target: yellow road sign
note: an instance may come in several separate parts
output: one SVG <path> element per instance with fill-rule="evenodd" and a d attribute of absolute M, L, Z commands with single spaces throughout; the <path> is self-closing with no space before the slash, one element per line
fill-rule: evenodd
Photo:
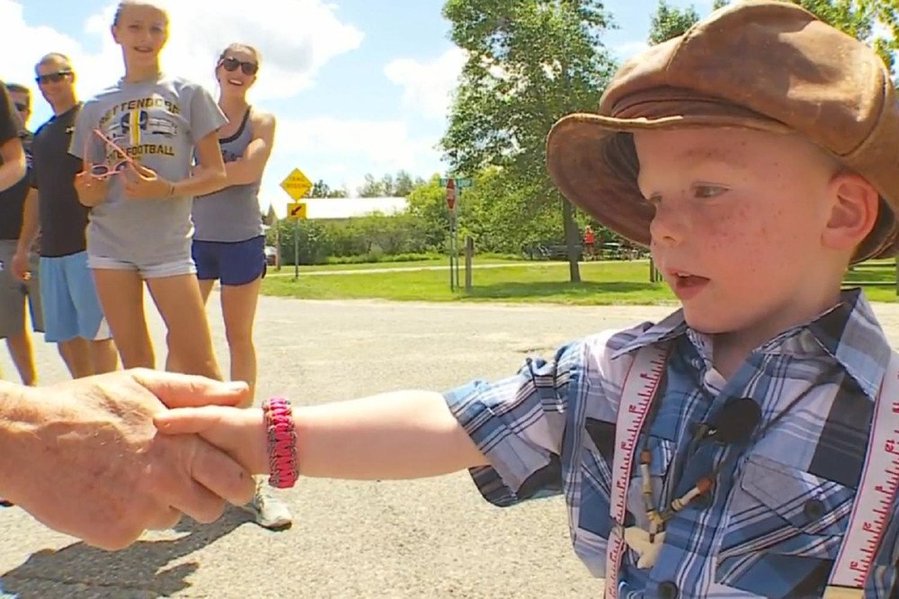
<path fill-rule="evenodd" d="M 297 201 L 306 195 L 306 194 L 313 186 L 313 184 L 300 169 L 296 168 L 281 182 L 281 186 L 294 201 Z"/>
<path fill-rule="evenodd" d="M 293 220 L 303 220 L 307 218 L 307 203 L 289 203 L 288 206 L 287 218 Z"/>

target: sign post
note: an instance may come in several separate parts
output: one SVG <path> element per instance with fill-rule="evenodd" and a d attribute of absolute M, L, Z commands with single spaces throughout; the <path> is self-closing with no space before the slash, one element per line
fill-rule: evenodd
<path fill-rule="evenodd" d="M 293 233 L 294 241 L 294 259 L 295 275 L 294 280 L 297 280 L 299 275 L 299 243 L 298 238 L 299 220 L 303 220 L 307 218 L 306 213 L 306 204 L 298 201 L 302 198 L 312 189 L 313 184 L 300 169 L 296 168 L 281 182 L 281 186 L 294 202 L 289 204 L 287 218 L 295 221 Z"/>
<path fill-rule="evenodd" d="M 450 224 L 449 253 L 450 262 L 449 266 L 450 276 L 450 287 L 451 291 L 455 291 L 458 286 L 458 273 L 457 264 L 458 260 L 456 242 L 456 213 L 455 208 L 457 196 L 456 186 L 454 178 L 448 178 L 446 182 L 446 200 L 449 213 Z"/>

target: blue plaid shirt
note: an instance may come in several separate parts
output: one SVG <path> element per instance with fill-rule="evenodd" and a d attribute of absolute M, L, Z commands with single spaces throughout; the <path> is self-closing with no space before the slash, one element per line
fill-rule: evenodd
<path fill-rule="evenodd" d="M 691 504 L 668 522 L 664 545 L 652 569 L 637 569 L 635 554 L 629 550 L 622 563 L 620 597 L 785 598 L 820 597 L 841 544 L 864 463 L 873 404 L 890 357 L 890 347 L 867 301 L 858 290 L 843 292 L 841 303 L 809 324 L 788 330 L 756 350 L 727 382 L 711 367 L 711 339 L 687 327 L 679 310 L 658 324 L 647 323 L 622 331 L 599 334 L 561 347 L 552 361 L 529 360 L 516 376 L 491 383 L 476 381 L 447 393 L 448 405 L 492 465 L 471 470 L 473 478 L 484 498 L 499 506 L 560 493 L 565 496 L 574 551 L 596 577 L 604 577 L 607 541 L 610 531 L 610 491 L 616 415 L 626 374 L 639 347 L 665 342 L 672 345 L 658 411 L 647 434 L 657 505 L 665 505 L 691 488 L 699 478 L 725 464 L 707 501 Z M 751 441 L 739 447 L 711 441 L 692 442 L 695 423 L 709 422 L 729 399 L 750 397 L 761 406 L 762 418 Z M 899 556 L 899 518 L 890 519 L 864 597 L 883 599 L 899 596 L 896 567 Z M 627 496 L 630 522 L 648 528 L 636 470 Z"/>

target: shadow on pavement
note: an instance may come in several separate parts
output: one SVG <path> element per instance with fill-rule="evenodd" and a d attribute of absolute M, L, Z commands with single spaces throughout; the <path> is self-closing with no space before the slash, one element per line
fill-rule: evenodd
<path fill-rule="evenodd" d="M 139 541 L 125 550 L 109 552 L 78 542 L 59 550 L 44 550 L 32 555 L 20 566 L 3 574 L 0 578 L 0 597 L 15 597 L 19 599 L 45 599 L 49 597 L 84 597 L 149 598 L 170 596 L 189 587 L 188 577 L 201 567 L 197 562 L 182 563 L 167 569 L 168 564 L 192 553 L 228 534 L 241 525 L 252 520 L 249 514 L 232 507 L 215 523 L 204 525 L 185 517 L 173 530 L 184 535 L 175 539 Z"/>

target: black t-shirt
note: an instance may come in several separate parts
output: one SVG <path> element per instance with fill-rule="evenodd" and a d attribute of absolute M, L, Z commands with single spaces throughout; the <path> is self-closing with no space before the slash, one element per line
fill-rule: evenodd
<path fill-rule="evenodd" d="M 39 219 L 41 230 L 40 254 L 45 257 L 60 257 L 84 251 L 86 247 L 85 234 L 89 210 L 80 203 L 74 187 L 74 176 L 83 169 L 81 161 L 68 152 L 75 123 L 81 104 L 62 114 L 53 117 L 40 127 L 35 134 L 31 147 L 33 164 L 31 184 L 39 190 Z"/>
<path fill-rule="evenodd" d="M 31 169 L 29 165 L 28 173 L 16 184 L 0 193 L 0 239 L 18 239 L 22 229 L 22 211 L 25 205 L 25 197 L 31 184 Z M 6 90 L 6 86 L 1 86 L 3 90 L 0 101 L 0 121 L 12 120 L 14 134 L 9 136 L 7 126 L 0 125 L 0 142 L 7 142 L 17 134 L 22 139 L 22 143 L 25 147 L 25 158 L 31 163 L 30 155 L 31 135 L 23 126 L 18 114 L 11 112 L 12 103 Z M 5 112 L 8 118 L 3 118 Z M 6 110 L 2 106 L 5 102 Z"/>

